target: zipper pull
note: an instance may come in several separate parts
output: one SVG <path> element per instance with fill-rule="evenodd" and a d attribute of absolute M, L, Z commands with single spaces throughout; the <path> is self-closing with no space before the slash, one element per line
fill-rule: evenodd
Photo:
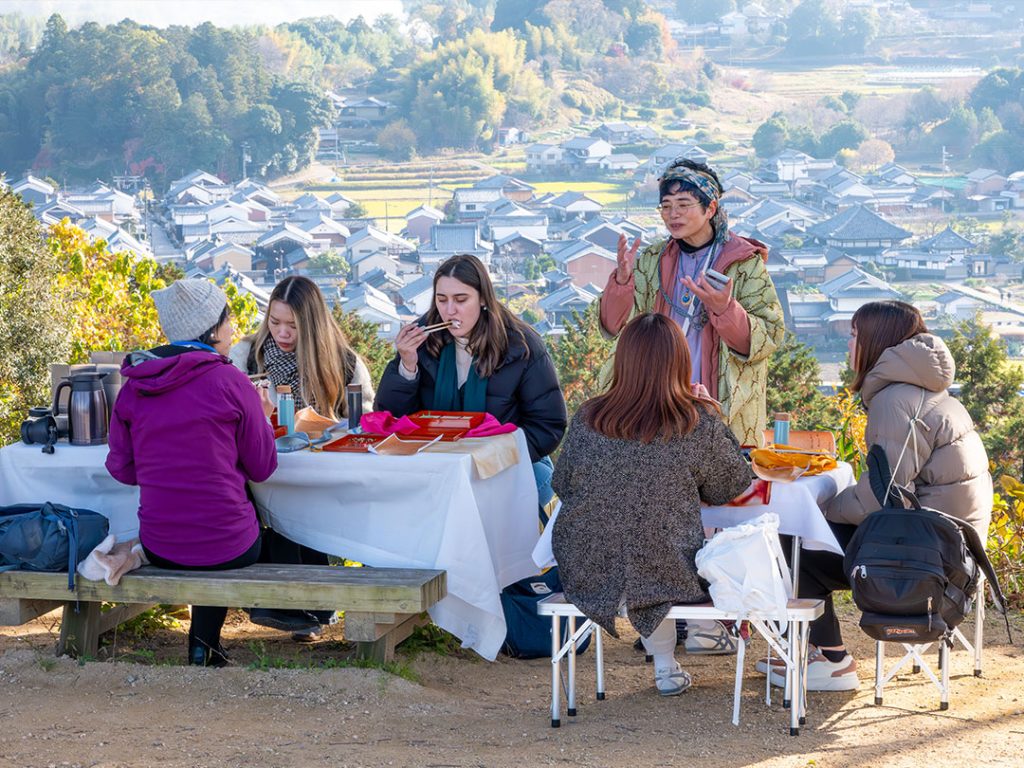
<path fill-rule="evenodd" d="M 860 568 L 860 577 L 864 579 L 868 578 L 867 577 L 867 572 L 866 565 L 861 565 Z"/>

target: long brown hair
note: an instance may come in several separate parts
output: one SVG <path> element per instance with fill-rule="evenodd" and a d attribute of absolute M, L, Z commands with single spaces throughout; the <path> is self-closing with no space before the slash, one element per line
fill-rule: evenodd
<path fill-rule="evenodd" d="M 459 254 L 451 257 L 440 265 L 434 275 L 433 288 L 436 297 L 438 280 L 443 277 L 450 277 L 478 291 L 483 307 L 478 320 L 469 335 L 468 346 L 475 358 L 477 370 L 481 377 L 490 377 L 501 364 L 508 351 L 510 335 L 516 334 L 529 355 L 526 338 L 529 327 L 500 303 L 498 299 L 486 268 L 478 258 L 470 254 Z M 434 357 L 439 357 L 443 347 L 454 339 L 446 329 L 430 335 L 426 342 L 426 350 Z M 434 301 L 425 316 L 428 325 L 443 321 Z"/>
<path fill-rule="evenodd" d="M 271 293 L 267 312 L 253 339 L 258 372 L 264 370 L 263 346 L 270 335 L 269 323 L 270 305 L 277 301 L 287 304 L 294 314 L 297 333 L 296 355 L 302 396 L 310 404 L 315 403 L 318 412 L 325 417 L 337 419 L 344 415 L 345 400 L 343 387 L 352 380 L 357 358 L 343 333 L 331 316 L 321 291 L 311 279 L 300 276 L 290 276 L 278 283 Z"/>
<path fill-rule="evenodd" d="M 853 391 L 858 392 L 862 388 L 865 378 L 885 350 L 921 333 L 929 333 L 919 310 L 912 305 L 902 301 L 888 300 L 867 303 L 858 308 L 852 317 L 851 326 L 857 330 L 854 370 L 855 377 L 852 386 Z"/>
<path fill-rule="evenodd" d="M 583 404 L 583 418 L 590 428 L 606 437 L 650 443 L 659 438 L 665 441 L 692 432 L 698 420 L 697 402 L 706 408 L 718 409 L 713 401 L 695 397 L 690 386 L 692 371 L 688 345 L 680 327 L 672 320 L 657 313 L 646 313 L 636 317 L 625 326 L 617 344 L 610 387 L 606 393 Z"/>

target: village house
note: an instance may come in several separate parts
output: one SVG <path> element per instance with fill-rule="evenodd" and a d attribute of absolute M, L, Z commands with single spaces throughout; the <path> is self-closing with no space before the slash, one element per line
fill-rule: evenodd
<path fill-rule="evenodd" d="M 499 174 L 482 180 L 472 185 L 472 189 L 487 190 L 498 190 L 501 196 L 510 201 L 518 203 L 526 203 L 533 199 L 535 191 L 535 186 L 509 175 Z"/>
<path fill-rule="evenodd" d="M 53 185 L 30 174 L 10 184 L 10 190 L 14 193 L 20 195 L 25 202 L 37 207 L 53 202 L 57 196 L 57 190 Z"/>
<path fill-rule="evenodd" d="M 545 213 L 529 210 L 511 202 L 506 201 L 500 205 L 496 205 L 483 221 L 481 231 L 484 238 L 493 241 L 504 239 L 512 235 L 521 235 L 541 241 L 547 239 L 548 217 Z"/>
<path fill-rule="evenodd" d="M 395 107 L 390 103 L 375 97 L 357 99 L 346 97 L 341 97 L 336 122 L 337 127 L 365 127 L 383 125 L 388 119 L 388 112 Z"/>
<path fill-rule="evenodd" d="M 489 205 L 503 198 L 501 188 L 482 188 L 468 187 L 455 189 L 453 195 L 453 203 L 456 214 L 456 218 L 459 222 L 478 221 L 487 215 Z"/>
<path fill-rule="evenodd" d="M 548 333 L 572 323 L 574 313 L 582 315 L 593 302 L 597 300 L 601 292 L 593 286 L 583 287 L 570 283 L 541 298 L 538 302 L 538 307 L 544 311 L 548 326 Z"/>
<path fill-rule="evenodd" d="M 577 217 L 589 219 L 598 215 L 603 208 L 602 204 L 580 192 L 572 191 L 541 199 L 539 202 L 542 207 L 550 212 L 550 218 L 565 222 Z"/>
<path fill-rule="evenodd" d="M 387 341 L 392 341 L 402 326 L 402 318 L 398 313 L 394 303 L 385 293 L 365 283 L 357 284 L 350 283 L 346 288 L 341 305 L 342 310 L 346 312 L 353 312 L 363 320 L 375 324 L 378 328 L 378 336 Z"/>
<path fill-rule="evenodd" d="M 427 205 L 419 205 L 406 215 L 405 236 L 410 239 L 414 239 L 421 244 L 427 242 L 430 237 L 430 230 L 434 225 L 443 221 L 445 217 L 444 213 L 437 209 Z"/>
<path fill-rule="evenodd" d="M 616 266 L 616 252 L 601 247 L 587 240 L 577 240 L 573 239 L 560 244 L 548 243 L 549 253 L 559 270 L 570 275 L 573 284 L 581 288 L 591 283 L 602 286 L 606 283 L 609 275 Z"/>
<path fill-rule="evenodd" d="M 437 223 L 431 229 L 430 243 L 419 246 L 418 250 L 420 266 L 424 274 L 432 274 L 439 264 L 454 255 L 464 253 L 473 254 L 488 266 L 493 252 L 493 244 L 482 239 L 480 231 L 476 224 L 467 224 Z"/>
<path fill-rule="evenodd" d="M 525 154 L 527 170 L 532 173 L 542 173 L 550 172 L 560 169 L 563 163 L 564 152 L 561 146 L 545 143 L 535 143 L 525 148 Z"/>
<path fill-rule="evenodd" d="M 605 140 L 591 137 L 576 137 L 560 144 L 563 151 L 563 164 L 568 173 L 579 173 L 588 170 L 594 170 L 599 168 L 599 164 L 601 159 L 613 153 L 613 146 Z"/>
<path fill-rule="evenodd" d="M 820 243 L 846 252 L 862 261 L 872 259 L 910 237 L 912 233 L 887 221 L 877 213 L 862 205 L 855 205 L 842 211 L 825 221 L 808 228 L 807 234 Z"/>
<path fill-rule="evenodd" d="M 853 268 L 845 273 L 818 286 L 817 292 L 790 289 L 785 292 L 788 317 L 787 326 L 801 338 L 816 337 L 845 338 L 850 335 L 852 316 L 859 307 L 868 302 L 904 298 L 902 294 L 882 280 L 869 274 L 858 268 Z"/>

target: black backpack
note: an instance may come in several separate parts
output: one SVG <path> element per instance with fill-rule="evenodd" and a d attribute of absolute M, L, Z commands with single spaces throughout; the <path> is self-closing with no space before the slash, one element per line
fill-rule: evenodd
<path fill-rule="evenodd" d="M 857 529 L 846 549 L 844 567 L 850 581 L 854 602 L 863 611 L 859 626 L 874 640 L 916 643 L 933 642 L 953 631 L 971 611 L 981 569 L 988 580 L 997 609 L 1006 617 L 1005 603 L 995 574 L 979 536 L 972 526 L 943 512 L 923 507 L 913 493 L 892 483 L 889 465 L 883 448 L 874 444 L 868 453 L 867 462 L 872 489 L 882 508 L 869 515 Z M 904 499 L 912 508 L 904 507 Z"/>
<path fill-rule="evenodd" d="M 108 521 L 106 517 L 91 510 L 70 508 L 61 504 L 46 502 L 39 504 L 22 504 L 0 507 L 0 572 L 18 569 L 32 571 L 66 571 L 68 575 L 68 590 L 74 589 L 76 567 L 108 534 Z"/>

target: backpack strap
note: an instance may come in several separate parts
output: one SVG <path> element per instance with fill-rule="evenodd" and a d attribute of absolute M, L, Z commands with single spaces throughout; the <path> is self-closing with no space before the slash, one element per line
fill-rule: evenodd
<path fill-rule="evenodd" d="M 914 416 L 910 419 L 907 437 L 905 439 L 896 463 L 890 475 L 884 498 L 888 498 L 893 486 L 896 473 L 904 457 L 907 447 L 912 440 L 913 442 L 915 456 L 918 452 L 916 426 L 920 425 L 924 429 L 930 432 L 930 429 L 920 417 L 927 397 L 927 390 L 921 387 L 921 401 Z"/>
<path fill-rule="evenodd" d="M 994 604 L 999 612 L 1003 616 L 1008 635 L 1008 641 L 1012 644 L 1012 636 L 1008 617 L 1006 601 L 999 584 L 998 578 L 981 539 L 974 527 L 962 520 L 947 516 L 957 524 L 963 535 L 969 551 L 984 573 L 989 585 Z"/>

